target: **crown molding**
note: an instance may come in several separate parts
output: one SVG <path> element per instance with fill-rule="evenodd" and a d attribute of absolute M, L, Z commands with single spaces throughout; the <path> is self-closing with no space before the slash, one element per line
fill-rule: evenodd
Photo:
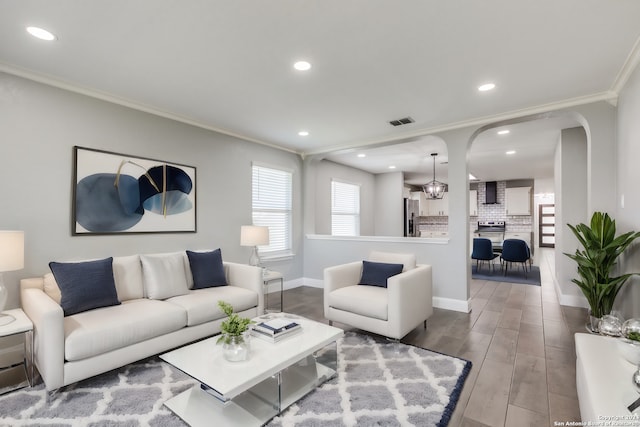
<path fill-rule="evenodd" d="M 468 127 L 477 126 L 482 126 L 498 122 L 559 110 L 602 101 L 613 103 L 617 101 L 618 93 L 611 91 L 607 91 L 593 94 L 540 105 L 493 115 L 475 118 L 432 127 L 417 129 L 411 132 L 399 134 L 389 137 L 369 140 L 362 142 L 329 147 L 325 149 L 309 152 L 305 152 L 305 156 L 312 156 L 323 155 L 337 151 L 345 150 L 358 149 L 374 145 L 379 145 L 426 136 Z"/>
<path fill-rule="evenodd" d="M 303 159 L 307 157 L 321 155 L 342 150 L 356 149 L 370 146 L 386 144 L 408 139 L 474 126 L 482 126 L 493 123 L 601 101 L 605 101 L 615 105 L 619 93 L 633 71 L 640 61 L 640 39 L 638 39 L 616 79 L 611 90 L 598 93 L 511 111 L 494 115 L 475 118 L 432 127 L 421 128 L 413 131 L 383 138 L 373 139 L 328 147 L 319 150 L 303 151 L 295 150 L 225 129 L 208 125 L 193 119 L 164 111 L 152 106 L 133 101 L 104 92 L 79 86 L 60 79 L 38 73 L 0 62 L 0 71 L 51 86 L 136 110 L 228 136 L 298 155 Z"/>
<path fill-rule="evenodd" d="M 622 67 L 612 85 L 610 90 L 615 93 L 619 95 L 622 90 L 626 84 L 631 75 L 636 68 L 640 62 L 640 38 L 638 38 L 635 43 L 625 62 Z"/>
<path fill-rule="evenodd" d="M 129 108 L 189 125 L 246 141 L 251 142 L 294 154 L 301 155 L 300 152 L 271 143 L 224 129 L 205 124 L 193 119 L 164 111 L 152 106 L 133 101 L 104 92 L 79 86 L 60 79 L 45 75 L 4 63 L 0 62 L 0 71 L 40 83 L 111 103 Z"/>

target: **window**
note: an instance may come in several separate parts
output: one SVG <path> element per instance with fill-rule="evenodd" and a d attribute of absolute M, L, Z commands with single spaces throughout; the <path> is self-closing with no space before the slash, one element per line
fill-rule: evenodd
<path fill-rule="evenodd" d="M 269 226 L 269 245 L 260 246 L 260 253 L 267 256 L 290 255 L 292 251 L 291 235 L 292 221 L 292 172 L 271 168 L 253 164 L 252 169 L 252 217 L 254 225 Z"/>
<path fill-rule="evenodd" d="M 338 181 L 332 180 L 332 187 L 331 185 L 332 195 L 331 209 L 332 217 L 332 235 L 341 236 L 358 236 L 360 233 L 360 189 L 359 185 L 350 184 Z"/>

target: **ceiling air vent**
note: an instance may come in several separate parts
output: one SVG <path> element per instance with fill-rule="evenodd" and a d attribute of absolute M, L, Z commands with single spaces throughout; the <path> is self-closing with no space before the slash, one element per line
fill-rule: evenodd
<path fill-rule="evenodd" d="M 397 126 L 409 124 L 416 122 L 410 117 L 407 117 L 399 119 L 390 121 L 389 123 L 393 126 Z"/>

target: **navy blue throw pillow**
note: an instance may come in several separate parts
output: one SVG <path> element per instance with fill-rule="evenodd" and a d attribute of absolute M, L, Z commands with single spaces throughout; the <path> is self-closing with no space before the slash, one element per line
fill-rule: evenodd
<path fill-rule="evenodd" d="M 380 263 L 378 262 L 363 261 L 362 275 L 360 280 L 359 285 L 367 285 L 383 287 L 387 288 L 387 279 L 402 272 L 403 264 Z"/>
<path fill-rule="evenodd" d="M 189 261 L 192 273 L 194 285 L 193 288 L 198 289 L 212 287 L 223 286 L 227 285 L 221 253 L 221 249 L 217 249 L 209 252 L 198 252 L 186 251 Z"/>
<path fill-rule="evenodd" d="M 61 306 L 65 316 L 71 315 L 97 308 L 111 306 L 120 304 L 117 295 L 112 267 L 113 257 L 102 260 L 72 263 L 49 262 L 49 266 L 61 291 Z"/>

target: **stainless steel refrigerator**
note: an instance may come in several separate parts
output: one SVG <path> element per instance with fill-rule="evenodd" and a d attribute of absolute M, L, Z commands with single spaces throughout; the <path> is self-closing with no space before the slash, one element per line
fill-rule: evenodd
<path fill-rule="evenodd" d="M 416 237 L 420 236 L 418 224 L 419 208 L 419 201 L 406 198 L 404 198 L 404 237 Z"/>

